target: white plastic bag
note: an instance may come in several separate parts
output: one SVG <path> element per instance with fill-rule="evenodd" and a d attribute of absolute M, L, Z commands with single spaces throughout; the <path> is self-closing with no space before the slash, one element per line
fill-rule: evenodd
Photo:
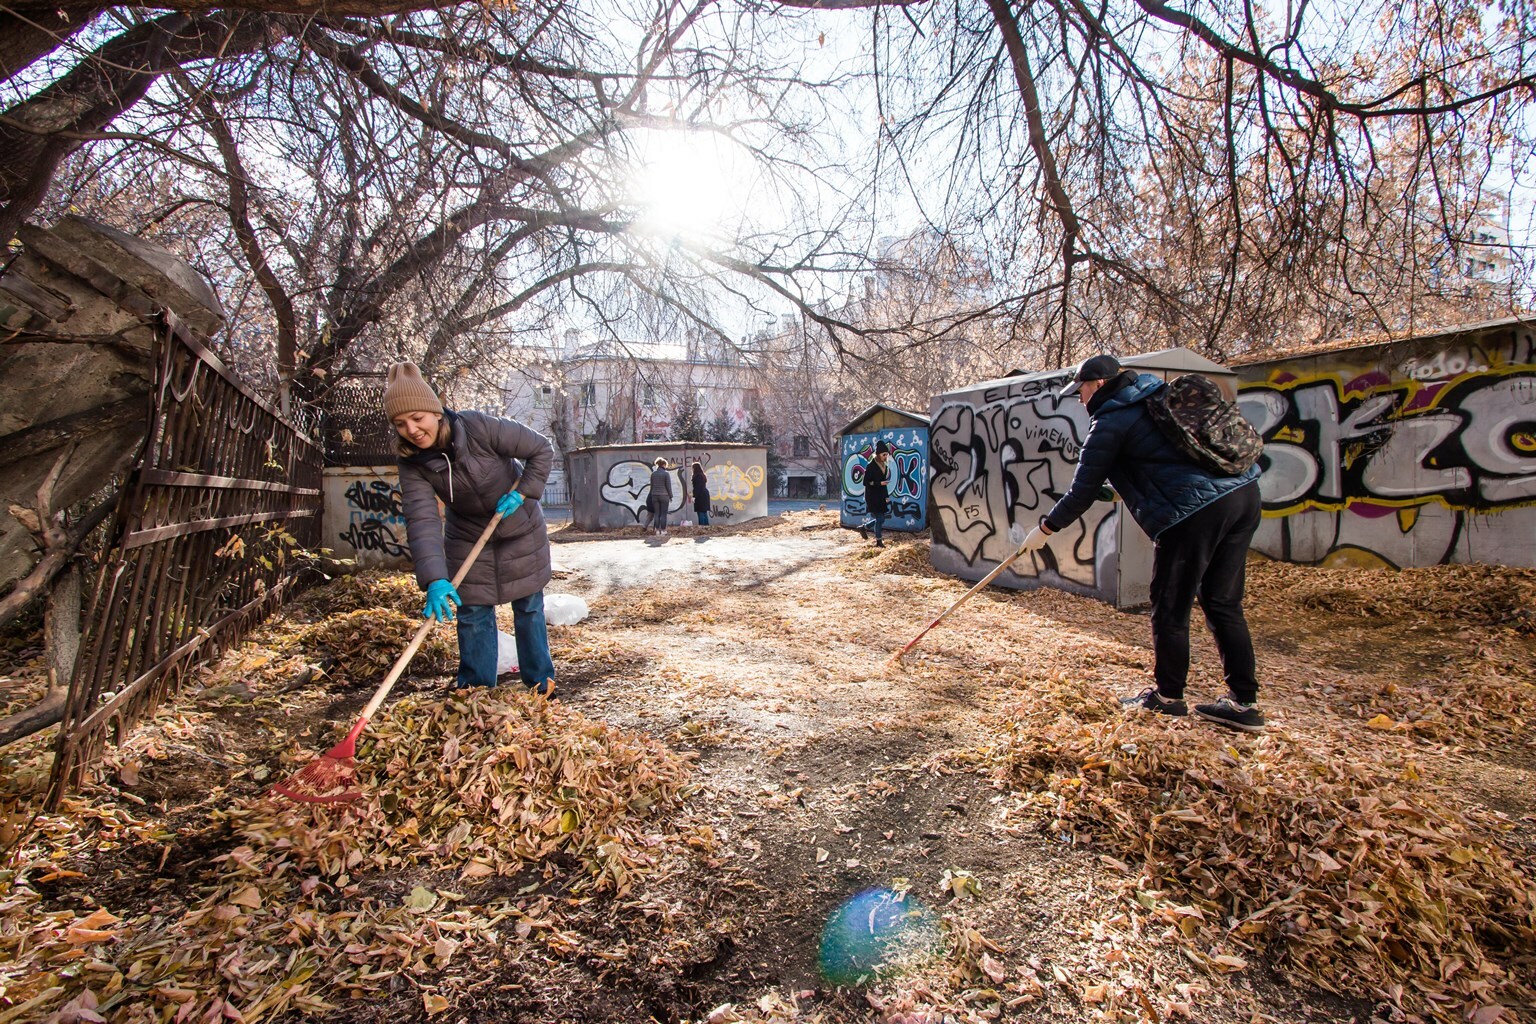
<path fill-rule="evenodd" d="M 562 626 L 576 624 L 588 616 L 589 610 L 585 600 L 573 595 L 553 594 L 546 594 L 544 600 L 545 619 L 548 625 Z"/>
<path fill-rule="evenodd" d="M 517 655 L 514 636 L 498 629 L 498 642 L 497 675 L 501 676 L 518 671 Z"/>

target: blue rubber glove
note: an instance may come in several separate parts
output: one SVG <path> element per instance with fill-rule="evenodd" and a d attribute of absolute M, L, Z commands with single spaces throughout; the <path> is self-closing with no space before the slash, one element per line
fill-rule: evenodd
<path fill-rule="evenodd" d="M 504 518 L 509 517 L 519 509 L 525 501 L 524 496 L 519 492 L 513 489 L 499 499 L 496 510 Z"/>
<path fill-rule="evenodd" d="M 453 621 L 455 615 L 455 608 L 462 604 L 462 600 L 450 581 L 446 579 L 439 579 L 429 584 L 426 593 L 426 600 L 423 612 L 423 616 L 445 622 Z"/>

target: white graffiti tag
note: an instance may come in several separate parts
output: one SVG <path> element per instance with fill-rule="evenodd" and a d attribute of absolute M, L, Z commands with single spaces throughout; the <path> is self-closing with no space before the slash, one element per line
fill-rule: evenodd
<path fill-rule="evenodd" d="M 605 501 L 627 508 L 637 522 L 642 509 L 646 508 L 649 495 L 652 466 L 640 461 L 629 460 L 616 463 L 610 467 L 605 481 L 601 488 L 601 496 Z M 674 504 L 679 508 L 682 500 L 674 493 Z"/>

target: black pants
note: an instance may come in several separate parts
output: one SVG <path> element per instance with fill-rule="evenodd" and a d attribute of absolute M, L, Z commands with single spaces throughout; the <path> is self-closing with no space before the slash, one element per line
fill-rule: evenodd
<path fill-rule="evenodd" d="M 1226 684 L 1238 702 L 1253 703 L 1257 697 L 1256 665 L 1251 638 L 1242 607 L 1247 552 L 1261 517 L 1261 501 L 1257 481 L 1236 489 L 1162 533 L 1156 542 L 1151 590 L 1156 689 L 1167 699 L 1183 699 L 1190 660 L 1189 622 L 1194 601 L 1198 598 L 1221 658 Z"/>

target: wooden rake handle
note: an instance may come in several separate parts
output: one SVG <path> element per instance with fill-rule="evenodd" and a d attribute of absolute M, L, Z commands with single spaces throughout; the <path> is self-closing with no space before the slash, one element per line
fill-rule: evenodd
<path fill-rule="evenodd" d="M 429 617 L 424 619 L 406 648 L 394 664 L 389 673 L 362 712 L 356 731 L 360 733 L 362 725 L 368 721 L 386 698 L 393 686 L 414 657 L 425 638 L 437 621 Z M 493 532 L 503 518 L 500 513 L 495 513 L 451 581 L 455 591 L 488 542 Z"/>
<path fill-rule="evenodd" d="M 941 623 L 979 591 L 983 589 L 1024 553 L 1023 548 L 1019 548 L 958 599 L 889 659 L 888 664 L 895 664 L 929 632 Z"/>

